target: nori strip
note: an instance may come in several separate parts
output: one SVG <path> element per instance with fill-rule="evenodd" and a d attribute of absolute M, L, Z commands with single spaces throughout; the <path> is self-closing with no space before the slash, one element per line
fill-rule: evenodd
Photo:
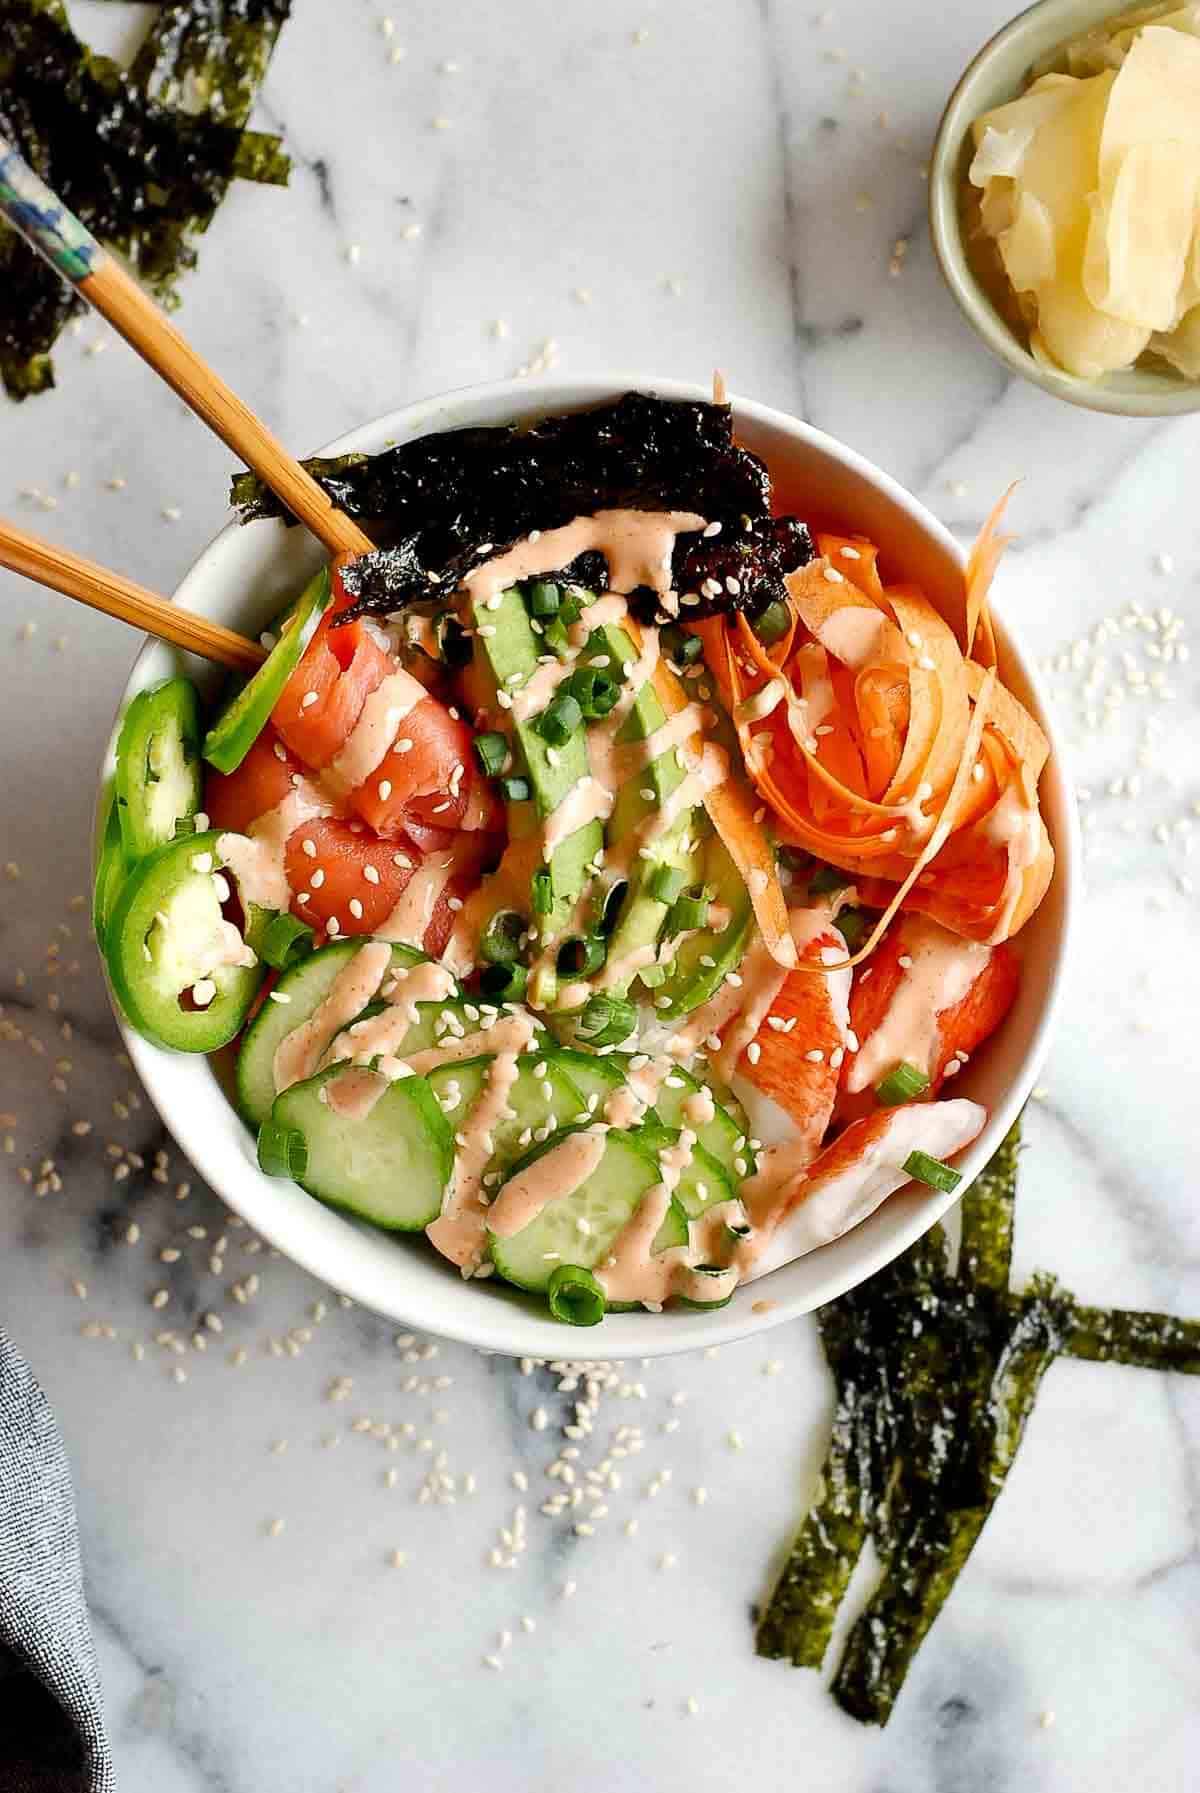
<path fill-rule="evenodd" d="M 721 525 L 718 535 L 681 534 L 676 541 L 673 574 L 677 591 L 701 594 L 684 614 L 692 618 L 741 608 L 753 617 L 783 593 L 783 577 L 814 554 L 810 533 L 798 519 L 772 517 L 770 475 L 760 459 L 734 442 L 730 407 L 665 399 L 633 391 L 606 405 L 545 420 L 531 427 L 468 428 L 424 436 L 377 455 L 307 461 L 306 465 L 341 510 L 384 529 L 390 545 L 357 559 L 345 570 L 344 583 L 356 601 L 338 620 L 364 613 L 390 614 L 413 602 L 436 602 L 448 596 L 483 557 L 503 551 L 536 527 L 544 532 L 604 508 L 690 509 Z M 249 473 L 234 479 L 230 499 L 246 521 L 284 513 L 277 500 Z M 719 596 L 699 593 L 706 577 L 719 580 Z M 649 614 L 657 609 L 653 594 L 646 593 Z"/>
<path fill-rule="evenodd" d="M 277 139 L 205 116 L 173 110 L 148 97 L 116 64 L 87 50 L 73 34 L 60 0 L 0 0 L 0 129 L 101 240 L 125 256 L 162 301 L 172 302 L 178 276 L 196 261 L 194 240 L 208 225 L 233 176 L 282 182 L 289 167 Z M 0 374 L 11 397 L 22 398 L 54 383 L 49 354 L 62 325 L 81 304 L 7 225 L 0 225 Z M 155 23 L 189 13 L 193 8 L 172 5 Z M 247 0 L 223 0 L 231 11 L 242 12 Z M 272 44 L 278 24 L 262 25 Z M 185 32 L 181 41 L 195 49 L 195 36 Z M 202 13 L 221 9 L 211 0 Z"/>
<path fill-rule="evenodd" d="M 958 1268 L 950 1274 L 938 1228 L 876 1277 L 818 1313 L 818 1323 L 838 1392 L 821 1500 L 810 1512 L 758 1627 L 758 1653 L 819 1668 L 839 1605 L 868 1532 L 875 1543 L 883 1571 L 878 1590 L 851 1631 L 831 1689 L 845 1711 L 865 1722 L 886 1723 L 912 1661 L 969 1557 L 1017 1453 L 1042 1377 L 1057 1354 L 1200 1374 L 1200 1323 L 1144 1312 L 1084 1308 L 1041 1273 L 1021 1295 L 1008 1292 L 1020 1133 L 1019 1121 L 964 1198 Z"/>
<path fill-rule="evenodd" d="M 961 1206 L 961 1237 L 958 1275 L 962 1281 L 1002 1291 L 1009 1288 L 1021 1123 L 1019 1116 L 996 1153 L 963 1195 Z"/>
<path fill-rule="evenodd" d="M 205 113 L 216 121 L 241 126 L 249 115 L 280 32 L 289 15 L 291 0 L 179 0 L 162 6 L 130 69 L 131 79 L 142 92 L 160 105 L 189 113 Z"/>
<path fill-rule="evenodd" d="M 1190 1374 L 1200 1374 L 1200 1323 L 1162 1314 L 1132 1310 L 1107 1310 L 1077 1305 L 1063 1350 L 1065 1355 L 1093 1362 L 1113 1362 Z"/>
<path fill-rule="evenodd" d="M 889 1554 L 880 1586 L 851 1631 L 832 1689 L 835 1700 L 852 1716 L 869 1723 L 885 1724 L 916 1653 L 973 1549 L 1014 1458 L 1042 1378 L 1060 1348 L 1069 1316 L 1070 1298 L 1041 1287 L 1025 1297 L 993 1300 L 993 1323 L 1001 1337 L 976 1338 L 968 1376 L 948 1390 L 942 1425 L 929 1441 L 935 1448 L 921 1452 L 915 1430 L 890 1505 L 905 1507 L 909 1519 L 899 1543 Z M 987 1366 L 991 1370 L 980 1386 L 975 1377 Z M 964 1304 L 955 1317 L 960 1322 L 969 1311 Z"/>

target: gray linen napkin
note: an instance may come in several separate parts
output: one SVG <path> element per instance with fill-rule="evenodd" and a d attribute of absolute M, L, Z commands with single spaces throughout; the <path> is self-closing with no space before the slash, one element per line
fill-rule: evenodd
<path fill-rule="evenodd" d="M 87 1616 L 69 1471 L 58 1429 L 46 1398 L 6 1333 L 0 1327 L 0 1786 L 4 1793 L 111 1793 L 116 1785 L 102 1718 L 98 1668 Z"/>

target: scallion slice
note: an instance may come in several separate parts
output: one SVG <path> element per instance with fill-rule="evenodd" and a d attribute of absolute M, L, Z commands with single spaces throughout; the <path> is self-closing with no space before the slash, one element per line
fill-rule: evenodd
<path fill-rule="evenodd" d="M 962 1179 L 962 1174 L 944 1162 L 920 1150 L 913 1150 L 904 1162 L 903 1169 L 912 1178 L 942 1192 L 949 1193 L 954 1191 Z"/>
<path fill-rule="evenodd" d="M 174 837 L 178 839 L 192 835 L 196 833 L 196 821 L 194 815 L 178 816 L 174 824 Z"/>
<path fill-rule="evenodd" d="M 673 935 L 707 927 L 710 902 L 706 896 L 685 895 L 678 898 L 672 909 L 667 923 L 668 933 Z"/>
<path fill-rule="evenodd" d="M 855 952 L 862 943 L 868 931 L 870 924 L 869 917 L 865 911 L 855 908 L 841 910 L 835 919 L 834 926 L 841 932 L 849 952 Z"/>
<path fill-rule="evenodd" d="M 883 1106 L 898 1106 L 908 1102 L 928 1089 L 930 1080 L 926 1074 L 907 1061 L 902 1061 L 875 1086 L 875 1093 L 878 1103 Z"/>
<path fill-rule="evenodd" d="M 666 966 L 657 962 L 652 963 L 641 968 L 638 974 L 641 984 L 648 989 L 654 989 L 660 987 L 666 980 L 668 974 Z"/>
<path fill-rule="evenodd" d="M 563 748 L 571 739 L 583 723 L 583 712 L 578 700 L 568 691 L 562 690 L 553 699 L 534 725 L 538 734 L 552 747 Z"/>
<path fill-rule="evenodd" d="M 477 736 L 474 742 L 474 749 L 484 774 L 489 777 L 496 777 L 504 772 L 509 756 L 509 745 L 505 736 L 498 732 L 489 732 Z"/>
<path fill-rule="evenodd" d="M 625 999 L 599 993 L 589 998 L 579 1016 L 577 1027 L 578 1037 L 591 1047 L 622 1044 L 635 1029 L 636 1015 L 632 1004 Z"/>
<path fill-rule="evenodd" d="M 308 1159 L 308 1150 L 304 1136 L 299 1130 L 268 1120 L 261 1127 L 258 1139 L 258 1163 L 264 1173 L 269 1176 L 299 1180 L 306 1174 Z"/>
<path fill-rule="evenodd" d="M 499 781 L 499 788 L 502 796 L 506 802 L 517 803 L 528 801 L 531 796 L 531 787 L 528 779 L 522 776 L 506 776 Z"/>
<path fill-rule="evenodd" d="M 565 625 L 560 617 L 555 617 L 546 623 L 543 634 L 543 641 L 546 648 L 560 659 L 565 658 L 570 650 L 570 644 Z"/>
<path fill-rule="evenodd" d="M 653 871 L 649 880 L 649 894 L 652 899 L 667 905 L 673 904 L 683 891 L 686 881 L 685 873 L 677 867 L 662 864 Z"/>
<path fill-rule="evenodd" d="M 610 714 L 619 699 L 620 687 L 606 670 L 589 666 L 579 668 L 562 686 L 562 692 L 575 698 L 585 720 L 600 720 Z"/>
<path fill-rule="evenodd" d="M 531 882 L 531 886 L 534 912 L 542 916 L 550 914 L 553 908 L 553 891 L 550 872 L 543 868 L 535 872 Z"/>
<path fill-rule="evenodd" d="M 610 936 L 616 927 L 622 905 L 628 890 L 628 880 L 621 879 L 614 882 L 605 893 L 601 913 L 596 925 L 598 931 L 606 936 Z"/>
<path fill-rule="evenodd" d="M 547 1298 L 551 1313 L 559 1321 L 578 1326 L 593 1326 L 603 1319 L 607 1305 L 603 1289 L 590 1270 L 575 1265 L 559 1265 L 553 1272 L 548 1283 Z"/>
<path fill-rule="evenodd" d="M 559 587 L 551 581 L 535 580 L 527 588 L 527 598 L 529 610 L 533 616 L 540 618 L 550 618 L 559 614 L 561 603 L 561 592 Z"/>
<path fill-rule="evenodd" d="M 265 930 L 261 941 L 260 955 L 269 965 L 280 970 L 288 969 L 312 952 L 315 938 L 313 929 L 289 914 L 281 914 L 274 917 Z"/>
<path fill-rule="evenodd" d="M 752 623 L 753 632 L 763 644 L 769 646 L 780 640 L 786 635 L 791 623 L 791 616 L 787 604 L 780 600 L 773 600 Z"/>
<path fill-rule="evenodd" d="M 686 632 L 677 625 L 672 624 L 662 630 L 660 638 L 661 647 L 668 659 L 682 665 L 691 665 L 703 655 L 703 643 L 700 637 Z"/>
<path fill-rule="evenodd" d="M 501 910 L 492 916 L 480 940 L 480 954 L 487 963 L 497 965 L 510 965 L 517 960 L 521 942 L 527 927 L 525 918 L 514 910 Z"/>
<path fill-rule="evenodd" d="M 525 994 L 528 974 L 525 967 L 515 961 L 508 963 L 493 963 L 486 966 L 480 974 L 479 982 L 481 993 L 490 999 L 514 1001 L 520 1000 Z"/>
<path fill-rule="evenodd" d="M 599 970 L 604 963 L 607 953 L 607 943 L 602 936 L 594 934 L 587 936 L 575 936 L 567 940 L 559 950 L 556 963 L 559 975 L 571 977 L 587 977 Z"/>

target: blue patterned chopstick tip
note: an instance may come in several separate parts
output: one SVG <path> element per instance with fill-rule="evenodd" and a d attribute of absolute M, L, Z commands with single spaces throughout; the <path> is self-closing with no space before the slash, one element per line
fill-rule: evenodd
<path fill-rule="evenodd" d="M 0 141 L 0 214 L 67 280 L 76 285 L 91 275 L 102 252 L 99 244 L 78 219 L 57 198 L 17 151 Z"/>

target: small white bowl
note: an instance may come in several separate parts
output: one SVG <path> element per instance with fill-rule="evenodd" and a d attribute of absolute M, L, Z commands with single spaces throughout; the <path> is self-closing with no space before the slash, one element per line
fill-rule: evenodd
<path fill-rule="evenodd" d="M 730 1305 L 715 1312 L 615 1313 L 589 1332 L 575 1334 L 497 1280 L 465 1281 L 422 1240 L 390 1237 L 328 1209 L 290 1183 L 265 1177 L 256 1167 L 254 1139 L 238 1118 L 208 1060 L 153 1047 L 126 1026 L 117 1012 L 128 1051 L 159 1114 L 198 1171 L 261 1236 L 334 1288 L 407 1325 L 497 1352 L 543 1358 L 583 1352 L 609 1358 L 660 1356 L 727 1341 L 808 1312 L 864 1280 L 916 1240 L 955 1203 L 956 1197 L 914 1187 L 891 1198 L 868 1220 L 841 1239 L 739 1291 Z M 1043 812 L 1058 856 L 1054 881 L 1037 915 L 1020 936 L 1024 973 L 1017 1004 L 999 1033 L 956 1084 L 955 1093 L 973 1096 L 991 1111 L 987 1127 L 958 1162 L 968 1181 L 983 1167 L 1030 1094 L 1041 1069 L 1060 996 L 1079 857 L 1077 824 L 1052 726 L 1027 663 L 997 618 L 1001 669 L 1010 687 L 1037 716 L 1052 742 L 1052 755 L 1042 781 Z M 944 527 L 896 483 L 856 453 L 802 422 L 758 403 L 733 400 L 738 438 L 769 462 L 780 507 L 863 532 L 881 544 L 892 574 L 917 581 L 937 606 L 951 613 L 961 592 L 963 555 Z M 230 523 L 205 550 L 177 590 L 179 603 L 251 635 L 263 627 L 319 564 L 320 548 L 302 529 L 263 521 L 247 527 Z M 634 387 L 678 399 L 702 399 L 706 391 L 674 380 L 597 378 L 479 386 L 406 407 L 348 433 L 324 452 L 371 451 L 439 429 L 520 421 L 597 404 Z M 136 662 L 123 698 L 182 669 L 213 689 L 214 671 L 157 642 L 148 643 Z M 116 727 L 101 772 L 111 774 Z"/>

